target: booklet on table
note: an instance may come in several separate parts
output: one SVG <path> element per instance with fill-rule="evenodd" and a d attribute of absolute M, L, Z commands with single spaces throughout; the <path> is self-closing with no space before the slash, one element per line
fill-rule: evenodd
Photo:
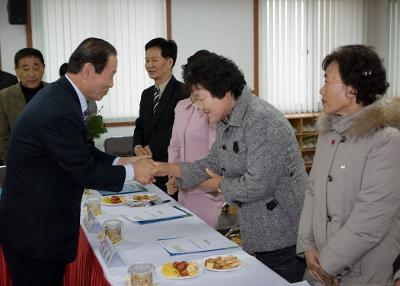
<path fill-rule="evenodd" d="M 159 242 L 170 255 L 180 255 L 184 254 L 205 252 L 226 249 L 239 247 L 237 244 L 221 235 L 217 233 L 215 234 L 202 237 L 185 237 L 167 238 L 163 238 L 158 240 Z"/>

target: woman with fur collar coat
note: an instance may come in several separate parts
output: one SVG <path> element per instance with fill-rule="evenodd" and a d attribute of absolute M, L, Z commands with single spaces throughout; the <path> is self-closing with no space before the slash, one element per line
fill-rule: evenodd
<path fill-rule="evenodd" d="M 311 183 L 306 195 L 300 221 L 297 246 L 297 254 L 304 254 L 307 264 L 307 273 L 314 281 L 316 285 L 345 285 L 350 286 L 361 285 L 380 286 L 389 284 L 393 277 L 392 264 L 398 255 L 400 247 L 400 152 L 400 99 L 380 99 L 387 89 L 386 74 L 380 59 L 372 48 L 360 45 L 340 47 L 325 58 L 322 65 L 325 72 L 325 85 L 320 89 L 324 111 L 318 123 L 320 132 L 313 166 L 310 177 Z"/>

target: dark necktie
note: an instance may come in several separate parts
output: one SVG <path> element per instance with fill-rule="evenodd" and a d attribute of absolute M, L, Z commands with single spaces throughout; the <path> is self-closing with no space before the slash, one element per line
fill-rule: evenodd
<path fill-rule="evenodd" d="M 153 115 L 156 111 L 156 109 L 159 103 L 160 99 L 160 88 L 156 86 L 155 85 L 155 89 L 153 97 Z"/>
<path fill-rule="evenodd" d="M 85 124 L 87 123 L 88 117 L 88 109 L 87 109 L 82 113 Z"/>

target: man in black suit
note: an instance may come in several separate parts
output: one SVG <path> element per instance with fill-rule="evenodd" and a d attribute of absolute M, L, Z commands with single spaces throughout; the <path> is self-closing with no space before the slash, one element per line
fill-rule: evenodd
<path fill-rule="evenodd" d="M 0 241 L 14 286 L 37 285 L 62 285 L 66 263 L 72 262 L 76 256 L 78 243 L 81 199 L 84 188 L 103 189 L 118 191 L 122 189 L 124 182 L 133 178 L 143 183 L 151 183 L 152 179 L 149 173 L 153 163 L 148 159 L 131 157 L 117 158 L 100 151 L 88 145 L 85 122 L 87 104 L 85 99 L 101 100 L 113 85 L 113 79 L 117 66 L 117 53 L 114 47 L 106 41 L 95 38 L 88 38 L 82 42 L 70 57 L 67 75 L 42 89 L 26 107 L 17 120 L 11 138 L 8 154 L 6 175 L 0 202 Z"/>
<path fill-rule="evenodd" d="M 154 80 L 154 85 L 146 89 L 142 92 L 139 112 L 139 116 L 136 120 L 136 124 L 133 139 L 134 153 L 137 155 L 150 155 L 156 161 L 168 162 L 168 147 L 170 142 L 175 115 L 174 110 L 176 106 L 177 102 L 185 98 L 182 91 L 183 84 L 175 79 L 172 73 L 172 69 L 176 61 L 177 55 L 177 44 L 172 40 L 167 40 L 163 38 L 156 38 L 151 40 L 145 45 L 146 61 L 145 66 L 150 78 Z M 158 177 L 155 183 L 157 186 L 166 192 L 166 187 L 167 177 Z"/>

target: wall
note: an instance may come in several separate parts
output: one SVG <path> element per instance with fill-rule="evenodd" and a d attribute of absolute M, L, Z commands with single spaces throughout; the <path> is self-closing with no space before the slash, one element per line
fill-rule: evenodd
<path fill-rule="evenodd" d="M 7 4 L 8 0 L 0 0 L 0 43 L 1 69 L 8 72 L 15 74 L 14 69 L 14 56 L 17 51 L 22 48 L 25 48 L 27 44 L 26 41 L 26 25 L 10 25 L 8 22 Z"/>
<path fill-rule="evenodd" d="M 172 0 L 172 38 L 178 43 L 178 59 L 174 72 L 175 76 L 181 78 L 181 65 L 186 63 L 186 59 L 198 50 L 205 49 L 218 53 L 231 58 L 243 72 L 249 87 L 254 88 L 253 57 L 253 0 Z"/>
<path fill-rule="evenodd" d="M 253 0 L 171 0 L 172 12 L 172 38 L 178 43 L 178 58 L 174 68 L 174 75 L 181 80 L 181 66 L 185 63 L 187 58 L 199 49 L 207 49 L 223 55 L 232 58 L 243 72 L 249 86 L 253 88 L 254 84 L 253 61 Z M 105 138 L 115 136 L 133 135 L 134 127 L 119 127 L 117 128 L 109 128 L 109 132 L 100 138 L 95 140 L 96 146 L 102 149 Z"/>
<path fill-rule="evenodd" d="M 178 59 L 174 71 L 175 76 L 181 79 L 181 65 L 185 63 L 187 58 L 199 49 L 208 49 L 215 52 L 220 53 L 233 59 L 243 71 L 249 86 L 253 87 L 254 76 L 253 71 L 253 0 L 205 0 L 201 1 L 193 0 L 172 0 L 172 38 L 177 41 L 179 50 L 178 55 Z M 16 51 L 26 46 L 26 38 L 25 25 L 12 25 L 8 24 L 7 6 L 7 0 L 0 0 L 0 44 L 3 69 L 13 73 L 13 58 Z M 95 140 L 97 146 L 102 148 L 105 137 L 132 135 L 134 127 L 117 127 L 109 128 L 107 134 Z"/>
<path fill-rule="evenodd" d="M 253 87 L 254 78 L 253 67 L 253 0 L 171 0 L 172 6 L 172 38 L 177 41 L 179 50 L 177 62 L 173 72 L 179 79 L 181 71 L 180 66 L 185 63 L 187 58 L 199 49 L 208 49 L 232 58 L 243 71 L 249 86 Z M 26 46 L 26 38 L 25 25 L 8 25 L 7 0 L 0 0 L 0 47 L 3 70 L 14 73 L 13 68 L 13 58 L 16 51 Z M 387 29 L 388 25 L 387 8 L 387 1 L 368 0 L 368 26 L 367 43 L 376 47 L 377 53 L 387 60 Z M 108 134 L 96 140 L 96 145 L 102 148 L 105 137 L 129 135 L 133 133 L 133 127 L 110 127 Z"/>
<path fill-rule="evenodd" d="M 367 43 L 375 47 L 376 51 L 384 60 L 384 64 L 387 65 L 388 53 L 388 46 L 389 42 L 388 35 L 389 24 L 388 7 L 388 2 L 381 0 L 368 0 L 368 20 L 369 18 L 367 29 Z"/>

